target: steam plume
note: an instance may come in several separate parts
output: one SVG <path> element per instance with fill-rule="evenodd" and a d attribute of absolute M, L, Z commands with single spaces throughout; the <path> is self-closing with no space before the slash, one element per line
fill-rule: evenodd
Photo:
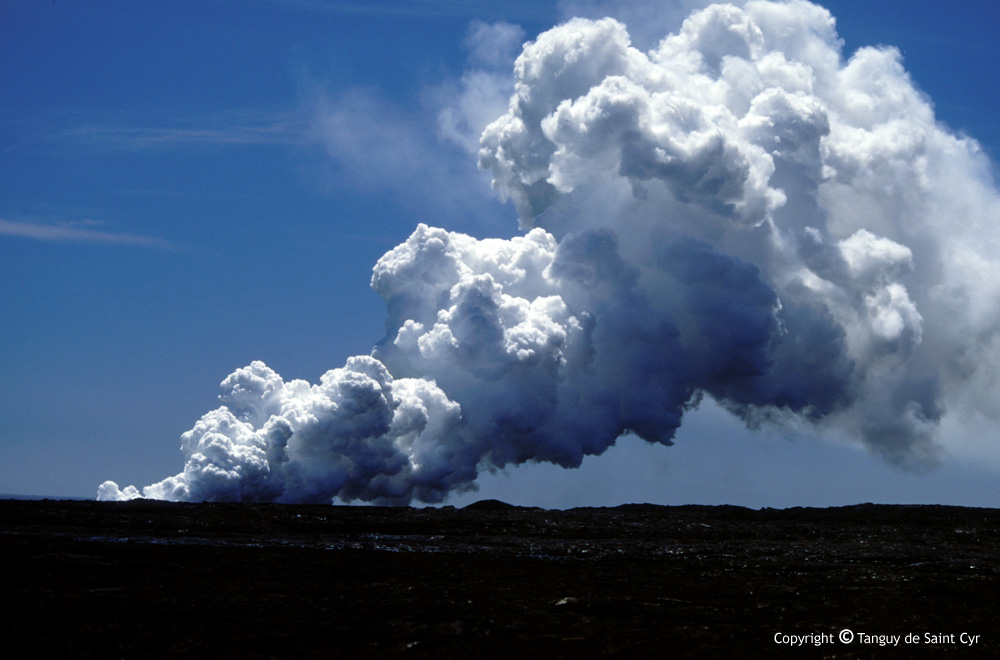
<path fill-rule="evenodd" d="M 715 5 L 695 13 L 648 53 L 632 47 L 626 27 L 615 20 L 570 20 L 525 45 L 514 67 L 515 86 L 507 111 L 483 130 L 478 159 L 500 197 L 513 202 L 525 234 L 510 240 L 484 240 L 423 225 L 376 263 L 371 284 L 388 306 L 387 333 L 370 356 L 355 357 L 314 384 L 283 378 L 258 361 L 223 380 L 221 404 L 182 436 L 184 472 L 142 489 L 141 496 L 174 500 L 440 502 L 452 492 L 472 489 L 480 469 L 540 460 L 574 468 L 630 431 L 651 443 L 670 444 L 684 414 L 707 394 L 750 424 L 787 420 L 842 429 L 890 462 L 917 469 L 935 464 L 939 423 L 948 408 L 993 414 L 998 337 L 1000 209 L 988 162 L 976 143 L 937 124 L 930 102 L 911 82 L 893 48 L 862 48 L 845 61 L 830 13 L 803 0 L 780 3 L 753 0 L 743 6 Z M 104 482 L 98 499 L 138 498 L 139 489 Z"/>

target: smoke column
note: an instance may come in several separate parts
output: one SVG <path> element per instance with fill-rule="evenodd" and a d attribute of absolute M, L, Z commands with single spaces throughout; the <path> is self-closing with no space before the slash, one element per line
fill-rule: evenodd
<path fill-rule="evenodd" d="M 570 20 L 525 45 L 514 67 L 515 86 L 506 112 L 486 126 L 479 143 L 479 166 L 491 173 L 496 194 L 514 203 L 523 233 L 516 238 L 483 240 L 423 225 L 376 263 L 371 285 L 388 307 L 387 333 L 370 356 L 355 356 L 314 383 L 284 380 L 260 361 L 238 370 L 221 382 L 221 404 L 181 437 L 184 471 L 142 489 L 102 483 L 98 499 L 324 502 L 358 500 L 377 503 L 440 502 L 451 493 L 474 488 L 479 470 L 541 460 L 572 469 L 629 431 L 648 442 L 669 445 L 686 412 L 709 396 L 748 423 L 805 423 L 849 434 L 885 460 L 913 470 L 935 465 L 938 427 L 947 409 L 995 415 L 1000 283 L 1000 207 L 988 160 L 974 140 L 954 134 L 936 121 L 930 102 L 911 82 L 895 48 L 863 48 L 845 60 L 832 16 L 818 5 L 797 1 L 715 5 L 697 12 L 647 53 L 632 47 L 626 27 L 615 20 Z"/>

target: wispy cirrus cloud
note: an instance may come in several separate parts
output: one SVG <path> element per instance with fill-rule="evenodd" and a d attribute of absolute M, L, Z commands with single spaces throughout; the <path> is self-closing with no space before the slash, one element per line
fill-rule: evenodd
<path fill-rule="evenodd" d="M 0 236 L 6 236 L 52 242 L 94 243 L 173 250 L 179 248 L 176 244 L 161 238 L 98 229 L 102 224 L 95 221 L 55 223 L 49 223 L 34 221 L 12 221 L 0 219 Z"/>
<path fill-rule="evenodd" d="M 254 111 L 240 111 L 176 120 L 166 120 L 157 124 L 97 123 L 85 124 L 61 132 L 60 136 L 90 145 L 129 150 L 164 149 L 206 146 L 305 145 L 309 143 L 306 133 L 307 123 L 293 113 L 273 113 Z"/>

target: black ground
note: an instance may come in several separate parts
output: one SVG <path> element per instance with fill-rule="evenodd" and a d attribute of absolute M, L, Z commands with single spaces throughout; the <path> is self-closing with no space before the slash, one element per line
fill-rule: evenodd
<path fill-rule="evenodd" d="M 562 511 L 518 508 L 487 501 L 461 510 L 314 506 L 1 500 L 3 628 L 6 648 L 26 647 L 37 658 L 241 657 L 245 658 L 478 657 L 834 657 L 839 658 L 1000 657 L 1000 510 L 933 506 L 857 506 L 828 509 L 751 510 L 735 507 L 660 507 L 644 505 Z M 802 635 L 827 634 L 805 647 L 791 647 L 780 635 Z M 901 635 L 896 646 L 882 646 L 864 635 Z M 848 644 L 838 637 L 845 628 L 855 634 Z"/>

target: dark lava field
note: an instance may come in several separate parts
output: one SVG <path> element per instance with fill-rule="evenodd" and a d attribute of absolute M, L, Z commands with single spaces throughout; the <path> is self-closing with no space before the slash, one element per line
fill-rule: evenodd
<path fill-rule="evenodd" d="M 8 657 L 67 658 L 351 658 L 824 657 L 829 658 L 1000 657 L 1000 510 L 937 506 L 862 505 L 827 509 L 753 510 L 735 507 L 633 505 L 552 511 L 486 501 L 461 509 L 434 509 L 256 504 L 176 504 L 140 500 L 118 503 L 1 500 L 0 509 L 4 646 L 24 650 Z"/>

